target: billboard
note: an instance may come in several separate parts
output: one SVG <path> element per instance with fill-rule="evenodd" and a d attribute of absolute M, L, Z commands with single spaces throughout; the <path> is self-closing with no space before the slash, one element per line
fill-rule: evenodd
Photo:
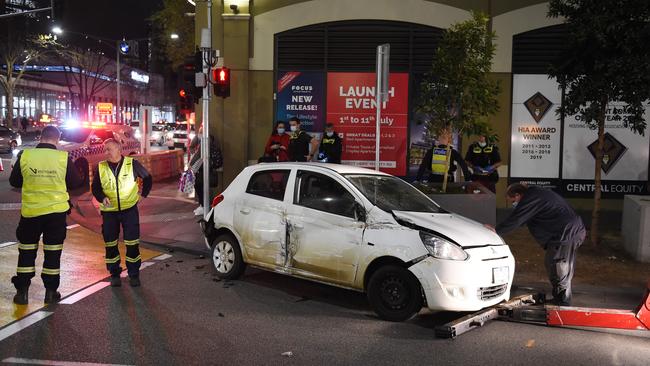
<path fill-rule="evenodd" d="M 277 90 L 277 97 L 276 120 L 287 121 L 293 117 L 298 117 L 301 121 L 301 125 L 302 129 L 308 132 L 322 132 L 324 128 L 323 115 L 324 77 L 324 73 L 320 72 L 302 72 L 293 71 L 289 72 L 282 72 L 278 75 Z"/>
<path fill-rule="evenodd" d="M 376 104 L 375 99 L 376 73 L 327 73 L 327 121 L 334 124 L 336 130 L 343 139 L 342 163 L 352 165 L 369 168 L 375 168 L 376 135 Z M 388 102 L 381 103 L 380 162 L 380 169 L 387 173 L 399 176 L 405 176 L 407 169 L 406 153 L 407 149 L 408 99 L 408 73 L 391 73 L 389 77 Z"/>

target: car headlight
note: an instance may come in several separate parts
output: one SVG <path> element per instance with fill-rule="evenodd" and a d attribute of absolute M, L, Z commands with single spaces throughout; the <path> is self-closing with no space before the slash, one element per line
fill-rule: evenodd
<path fill-rule="evenodd" d="M 419 231 L 419 233 L 423 243 L 431 255 L 436 258 L 440 259 L 464 261 L 470 256 L 459 246 L 446 240 L 426 232 Z"/>

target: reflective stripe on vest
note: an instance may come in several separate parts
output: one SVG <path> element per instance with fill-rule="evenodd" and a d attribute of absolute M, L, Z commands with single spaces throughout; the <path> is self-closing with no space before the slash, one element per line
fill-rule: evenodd
<path fill-rule="evenodd" d="M 334 144 L 336 140 L 333 138 L 329 139 L 327 138 L 323 138 L 322 143 L 323 144 Z"/>
<path fill-rule="evenodd" d="M 65 180 L 67 168 L 68 156 L 68 152 L 44 148 L 25 149 L 21 155 L 20 164 L 21 171 L 23 178 L 21 215 L 24 217 L 34 217 L 54 213 L 60 213 L 67 212 L 70 207 L 68 202 L 69 197 Z"/>
<path fill-rule="evenodd" d="M 106 212 L 112 212 L 120 210 L 125 210 L 136 205 L 139 199 L 138 186 L 134 173 L 133 164 L 133 159 L 130 157 L 124 157 L 118 174 L 117 180 L 107 161 L 100 162 L 98 166 L 101 184 L 103 192 L 111 202 L 111 206 L 106 206 L 100 203 L 100 210 Z M 118 201 L 118 190 L 119 192 L 119 204 Z"/>
<path fill-rule="evenodd" d="M 480 145 L 476 144 L 473 149 L 473 153 L 477 154 L 486 153 L 488 154 L 493 152 L 493 145 L 487 145 L 483 148 L 480 147 Z"/>
<path fill-rule="evenodd" d="M 437 174 L 442 175 L 445 173 L 447 166 L 446 159 L 447 161 L 447 155 L 448 147 L 439 147 L 437 146 L 433 148 L 432 163 L 431 170 L 433 174 Z"/>

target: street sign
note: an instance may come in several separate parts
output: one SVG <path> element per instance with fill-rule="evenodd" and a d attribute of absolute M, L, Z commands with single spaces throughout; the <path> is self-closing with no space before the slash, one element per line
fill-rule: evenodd
<path fill-rule="evenodd" d="M 96 109 L 99 115 L 112 115 L 113 113 L 113 104 L 111 103 L 97 103 L 96 105 Z"/>

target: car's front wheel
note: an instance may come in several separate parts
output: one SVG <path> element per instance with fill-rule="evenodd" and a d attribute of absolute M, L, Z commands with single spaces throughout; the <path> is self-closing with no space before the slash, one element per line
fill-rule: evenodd
<path fill-rule="evenodd" d="M 409 319 L 419 312 L 422 307 L 423 301 L 419 282 L 415 276 L 409 271 L 402 267 L 394 265 L 387 265 L 378 269 L 371 277 L 368 283 L 367 296 L 370 304 L 374 311 L 383 319 L 390 321 L 404 321 Z"/>
<path fill-rule="evenodd" d="M 212 244 L 211 260 L 213 269 L 215 273 L 219 278 L 226 279 L 236 279 L 241 276 L 245 269 L 245 265 L 241 251 L 237 242 L 231 235 L 224 234 L 216 237 Z"/>

